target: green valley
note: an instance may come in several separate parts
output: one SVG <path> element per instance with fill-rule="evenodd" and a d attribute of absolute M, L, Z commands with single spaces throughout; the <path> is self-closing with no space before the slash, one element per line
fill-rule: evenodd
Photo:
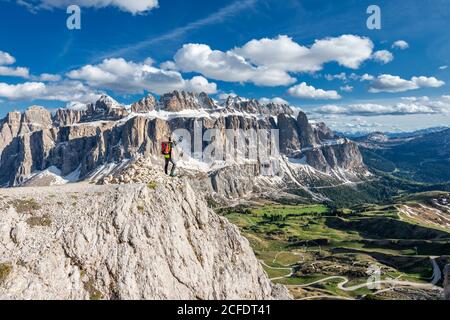
<path fill-rule="evenodd" d="M 258 258 L 272 281 L 287 285 L 296 299 L 324 299 L 329 298 L 352 299 L 370 299 L 413 298 L 421 299 L 438 298 L 440 293 L 438 288 L 429 283 L 435 280 L 435 284 L 441 284 L 442 279 L 435 266 L 441 267 L 450 262 L 450 230 L 436 227 L 431 223 L 412 217 L 405 217 L 404 206 L 428 202 L 449 194 L 441 193 L 432 193 L 398 198 L 395 203 L 384 205 L 367 204 L 338 209 L 328 207 L 321 204 L 301 205 L 269 204 L 255 204 L 250 206 L 222 209 L 222 214 L 241 229 L 242 234 L 249 240 Z M 366 284 L 374 267 L 380 269 L 380 284 L 370 290 Z"/>

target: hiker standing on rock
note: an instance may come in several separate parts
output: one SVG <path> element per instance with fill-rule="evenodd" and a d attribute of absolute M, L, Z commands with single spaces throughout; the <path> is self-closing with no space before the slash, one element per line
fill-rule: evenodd
<path fill-rule="evenodd" d="M 162 154 L 164 155 L 165 159 L 165 167 L 164 167 L 166 176 L 168 173 L 169 163 L 173 164 L 172 165 L 170 176 L 174 177 L 175 176 L 176 164 L 172 156 L 173 147 L 177 145 L 173 142 L 171 137 L 169 137 L 169 141 L 167 142 L 162 142 Z"/>

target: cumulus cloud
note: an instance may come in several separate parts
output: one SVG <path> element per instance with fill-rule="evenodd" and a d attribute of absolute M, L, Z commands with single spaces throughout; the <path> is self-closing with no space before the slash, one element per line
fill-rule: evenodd
<path fill-rule="evenodd" d="M 23 99 L 25 100 L 34 99 L 37 97 L 41 96 L 45 93 L 46 87 L 44 83 L 38 82 L 25 82 L 27 83 L 15 84 L 0 83 L 0 97 L 2 97 L 11 100 L 19 100 Z"/>
<path fill-rule="evenodd" d="M 402 92 L 424 88 L 435 88 L 443 86 L 445 82 L 439 80 L 434 77 L 427 77 L 423 76 L 417 77 L 413 77 L 409 80 L 402 79 L 401 77 L 387 74 L 384 74 L 379 76 L 371 82 L 369 92 L 374 93 L 386 92 L 393 93 Z"/>
<path fill-rule="evenodd" d="M 341 72 L 343 73 L 333 75 L 329 74 L 326 74 L 324 77 L 325 79 L 329 81 L 336 80 L 347 81 L 347 74 L 345 72 Z"/>
<path fill-rule="evenodd" d="M 44 73 L 39 76 L 36 78 L 40 81 L 49 82 L 54 82 L 59 81 L 63 78 L 60 75 L 56 74 L 55 74 Z"/>
<path fill-rule="evenodd" d="M 298 98 L 308 99 L 323 100 L 334 100 L 341 99 L 341 96 L 334 90 L 326 91 L 322 89 L 317 89 L 314 87 L 308 85 L 304 82 L 291 88 L 287 91 L 290 95 Z"/>
<path fill-rule="evenodd" d="M 186 84 L 185 85 L 184 90 L 189 91 L 196 92 L 198 93 L 203 92 L 211 94 L 213 94 L 217 92 L 217 86 L 215 83 L 211 83 L 205 78 L 201 76 L 196 76 L 189 80 L 186 80 Z"/>
<path fill-rule="evenodd" d="M 345 86 L 340 87 L 340 90 L 344 92 L 352 92 L 354 88 L 354 87 L 349 85 L 345 85 Z"/>
<path fill-rule="evenodd" d="M 365 60 L 369 59 L 372 53 L 373 43 L 369 38 L 352 35 L 343 35 L 339 37 L 321 39 L 315 41 L 311 47 L 302 46 L 295 42 L 289 36 L 281 35 L 274 39 L 263 38 L 263 39 L 250 41 L 241 48 L 237 48 L 232 51 L 258 65 L 263 65 L 286 71 L 297 72 L 311 72 L 320 71 L 325 63 L 332 62 L 336 62 L 342 66 L 353 69 L 357 69 Z"/>
<path fill-rule="evenodd" d="M 376 51 L 373 55 L 373 59 L 378 62 L 382 64 L 386 64 L 391 62 L 392 60 L 393 62 L 394 57 L 392 53 L 386 50 L 379 50 L 381 51 Z"/>
<path fill-rule="evenodd" d="M 28 82 L 17 84 L 0 83 L 0 97 L 10 100 L 45 100 L 68 101 L 93 102 L 100 96 L 99 93 L 93 91 L 80 82 L 78 81 L 70 81 L 66 80 L 58 83 L 54 83 L 49 85 L 42 82 Z"/>
<path fill-rule="evenodd" d="M 0 76 L 8 76 L 15 77 L 28 78 L 30 77 L 29 70 L 28 68 L 20 67 L 12 67 L 0 66 Z"/>
<path fill-rule="evenodd" d="M 28 68 L 20 67 L 11 67 L 10 65 L 15 64 L 16 60 L 12 55 L 6 52 L 2 51 L 0 51 L 0 76 L 20 77 L 24 78 L 28 78 L 30 77 L 29 70 Z"/>
<path fill-rule="evenodd" d="M 179 69 L 185 72 L 196 72 L 212 79 L 230 82 L 239 82 L 243 83 L 250 82 L 260 86 L 276 86 L 293 84 L 296 80 L 290 73 L 307 72 L 315 72 L 323 69 L 324 63 L 335 62 L 344 67 L 358 69 L 363 62 L 371 58 L 373 47 L 373 42 L 369 38 L 350 35 L 343 35 L 339 37 L 317 40 L 309 47 L 301 45 L 295 42 L 288 36 L 281 35 L 273 39 L 266 38 L 258 40 L 251 40 L 243 46 L 226 51 L 213 50 L 206 44 L 186 44 L 175 54 L 174 61 Z"/>
<path fill-rule="evenodd" d="M 196 72 L 202 74 L 207 77 L 212 79 L 230 82 L 252 82 L 258 85 L 269 86 L 288 85 L 293 83 L 297 80 L 293 78 L 286 72 L 278 69 L 264 67 L 257 67 L 250 64 L 242 57 L 231 51 L 225 52 L 217 50 L 212 50 L 208 45 L 200 44 L 186 44 L 177 52 L 174 58 L 177 66 L 184 72 Z"/>
<path fill-rule="evenodd" d="M 183 79 L 182 75 L 177 71 L 160 69 L 152 65 L 153 61 L 149 59 L 141 63 L 135 63 L 121 58 L 106 59 L 101 63 L 97 65 L 86 65 L 79 69 L 70 71 L 67 75 L 69 78 L 86 82 L 89 86 L 100 89 L 111 90 L 118 93 L 127 94 L 136 94 L 148 91 L 158 94 L 162 94 L 174 90 L 185 90 L 212 94 L 217 91 L 217 87 L 215 83 L 210 83 L 204 77 L 198 76 L 188 80 Z"/>
<path fill-rule="evenodd" d="M 332 114 L 337 115 L 355 115 L 368 116 L 391 115 L 432 114 L 450 114 L 450 102 L 447 101 L 424 99 L 424 96 L 404 102 L 400 102 L 392 104 L 386 104 L 366 103 L 360 104 L 338 105 L 326 105 L 315 109 L 314 112 L 328 115 Z"/>
<path fill-rule="evenodd" d="M 409 44 L 406 41 L 402 40 L 397 40 L 399 41 L 395 41 L 392 46 L 393 49 L 399 49 L 404 50 L 409 48 Z"/>
<path fill-rule="evenodd" d="M 264 105 L 270 104 L 270 103 L 282 105 L 289 105 L 289 102 L 279 97 L 269 98 L 264 97 L 259 99 L 259 102 Z"/>
<path fill-rule="evenodd" d="M 372 75 L 365 73 L 367 74 L 362 75 L 360 78 L 361 81 L 371 81 L 375 79 L 376 78 Z"/>
<path fill-rule="evenodd" d="M 110 6 L 118 8 L 123 11 L 132 13 L 133 14 L 138 14 L 143 13 L 158 7 L 158 0 L 22 0 L 18 3 L 30 9 L 45 9 L 62 8 L 64 9 L 71 5 L 78 5 L 82 7 L 102 8 Z"/>
<path fill-rule="evenodd" d="M 16 62 L 15 58 L 8 53 L 6 52 L 0 51 L 0 65 L 10 65 L 15 63 Z"/>

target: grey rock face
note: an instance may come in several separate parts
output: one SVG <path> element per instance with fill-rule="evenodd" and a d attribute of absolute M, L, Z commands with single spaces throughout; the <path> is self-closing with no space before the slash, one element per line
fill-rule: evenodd
<path fill-rule="evenodd" d="M 271 103 L 267 104 L 261 104 L 258 100 L 254 99 L 249 100 L 238 97 L 233 97 L 229 96 L 224 105 L 228 111 L 235 111 L 256 114 L 269 115 L 273 116 L 277 116 L 281 114 L 292 115 L 294 114 L 293 110 L 287 105 L 283 105 Z"/>
<path fill-rule="evenodd" d="M 156 105 L 157 103 L 155 97 L 151 95 L 148 95 L 148 96 L 133 104 L 132 104 L 131 108 L 132 112 L 139 113 L 147 113 L 151 111 L 155 110 Z"/>
<path fill-rule="evenodd" d="M 291 299 L 286 288 L 272 284 L 254 255 L 247 240 L 241 236 L 237 228 L 207 208 L 206 203 L 198 197 L 186 182 L 178 179 L 168 179 L 157 174 L 149 172 L 153 182 L 150 188 L 145 184 L 136 184 L 99 186 L 84 184 L 76 184 L 53 188 L 25 188 L 1 190 L 0 205 L 0 263 L 11 267 L 0 285 L 0 299 Z"/>
<path fill-rule="evenodd" d="M 73 125 L 82 122 L 83 119 L 85 119 L 87 112 L 87 110 L 83 110 L 63 109 L 58 109 L 55 114 L 53 118 L 54 124 L 57 127 L 61 127 Z"/>
<path fill-rule="evenodd" d="M 320 143 L 317 132 L 313 130 L 312 126 L 311 126 L 305 113 L 301 112 L 299 112 L 299 114 L 297 118 L 298 129 L 299 135 L 300 140 L 303 146 L 308 147 L 313 146 Z"/>
<path fill-rule="evenodd" d="M 17 112 L 10 112 L 0 123 L 0 154 L 2 153 L 4 148 L 10 144 L 13 140 L 19 133 L 21 126 L 22 113 Z"/>
<path fill-rule="evenodd" d="M 175 91 L 171 93 L 165 94 L 160 98 L 160 109 L 171 112 L 177 112 L 185 110 L 197 110 L 201 108 L 214 106 L 212 102 L 205 94 L 199 95 L 192 93 Z"/>
<path fill-rule="evenodd" d="M 87 104 L 84 108 L 79 108 L 75 109 L 71 108 L 58 109 L 53 117 L 54 126 L 60 127 L 64 126 L 68 126 L 76 124 L 97 121 L 116 121 L 126 117 L 129 113 L 125 107 L 107 95 L 103 95 L 94 103 Z"/>
<path fill-rule="evenodd" d="M 46 109 L 42 107 L 38 106 L 32 106 L 25 111 L 22 117 L 21 124 L 21 132 L 22 134 L 50 128 L 52 126 L 52 122 L 51 113 Z"/>
<path fill-rule="evenodd" d="M 279 130 L 280 151 L 285 154 L 289 156 L 295 156 L 295 154 L 299 152 L 303 145 L 300 141 L 299 132 L 299 128 L 297 123 L 294 118 L 284 114 L 279 114 L 277 122 Z"/>
<path fill-rule="evenodd" d="M 108 96 L 104 95 L 94 104 L 88 105 L 88 109 L 86 115 L 86 119 L 83 121 L 110 120 L 119 120 L 128 115 L 128 112 L 125 107 L 119 104 L 113 99 Z"/>
<path fill-rule="evenodd" d="M 329 128 L 327 127 L 325 123 L 321 122 L 316 124 L 315 128 L 317 132 L 318 138 L 321 140 L 328 140 L 335 139 L 337 138 L 333 131 Z"/>

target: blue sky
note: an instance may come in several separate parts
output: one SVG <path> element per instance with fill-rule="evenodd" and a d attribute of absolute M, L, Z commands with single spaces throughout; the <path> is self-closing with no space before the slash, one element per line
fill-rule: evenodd
<path fill-rule="evenodd" d="M 51 108 L 61 107 L 70 101 L 88 102 L 104 91 L 121 102 L 130 103 L 148 92 L 159 94 L 176 89 L 207 92 L 218 99 L 231 93 L 251 98 L 284 100 L 307 111 L 314 119 L 327 121 L 337 130 L 382 130 L 391 131 L 420 129 L 431 126 L 450 125 L 450 27 L 450 0 L 365 1 L 361 0 L 328 1 L 314 0 L 242 0 L 238 1 L 98 0 L 0 0 L 0 115 L 15 109 L 21 110 L 34 103 Z M 77 2 L 81 7 L 81 30 L 68 30 L 66 26 L 66 7 Z M 381 8 L 382 30 L 368 30 L 366 7 L 375 3 Z"/>

